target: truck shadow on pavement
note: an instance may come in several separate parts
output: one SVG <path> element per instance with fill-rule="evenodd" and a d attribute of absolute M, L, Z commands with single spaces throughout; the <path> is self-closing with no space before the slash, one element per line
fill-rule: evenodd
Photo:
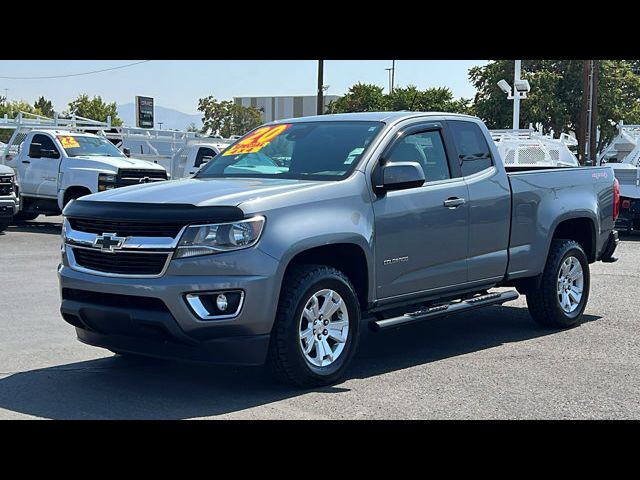
<path fill-rule="evenodd" d="M 314 392 L 339 395 L 349 391 L 348 379 L 363 379 L 499 346 L 506 343 L 519 342 L 553 334 L 559 331 L 540 327 L 531 320 L 525 307 L 490 307 L 490 308 L 446 319 L 438 319 L 388 332 L 363 334 L 359 352 L 350 369 L 346 383 L 310 391 L 298 390 L 275 383 L 264 367 L 249 368 L 200 365 L 150 359 L 134 359 L 115 356 L 12 374 L 0 380 L 0 408 L 24 414 L 51 419 L 185 419 L 233 413 Z M 597 320 L 602 317 L 585 315 L 582 323 Z"/>
<path fill-rule="evenodd" d="M 62 223 L 54 222 L 46 222 L 30 221 L 28 222 L 17 222 L 9 226 L 6 233 L 16 232 L 50 234 L 61 235 Z"/>

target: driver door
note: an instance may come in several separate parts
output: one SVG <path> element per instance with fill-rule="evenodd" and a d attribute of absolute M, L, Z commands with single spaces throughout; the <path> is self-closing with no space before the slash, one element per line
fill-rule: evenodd
<path fill-rule="evenodd" d="M 420 187 L 387 192 L 377 197 L 373 204 L 375 216 L 375 250 L 377 299 L 382 299 L 418 293 L 454 288 L 467 281 L 468 222 L 469 215 L 467 185 L 460 176 L 459 165 L 451 161 L 453 149 L 447 148 L 445 124 L 441 122 L 413 125 L 398 133 L 397 140 L 381 155 L 386 162 L 418 162 L 422 167 L 427 181 Z"/>
<path fill-rule="evenodd" d="M 57 198 L 58 182 L 58 174 L 61 158 L 59 149 L 54 142 L 49 136 L 42 134 L 37 134 L 32 137 L 31 144 L 27 145 L 27 156 L 22 159 L 21 190 L 23 194 L 41 197 L 53 198 Z M 29 156 L 29 151 L 32 144 L 41 144 L 41 156 L 37 158 Z"/>

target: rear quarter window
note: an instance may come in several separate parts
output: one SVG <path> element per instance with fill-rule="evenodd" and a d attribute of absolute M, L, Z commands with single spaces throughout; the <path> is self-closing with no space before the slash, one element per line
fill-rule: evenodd
<path fill-rule="evenodd" d="M 494 163 L 489 147 L 481 129 L 476 123 L 465 121 L 453 120 L 448 122 L 455 144 L 461 166 L 462 176 L 469 176 L 492 167 Z"/>

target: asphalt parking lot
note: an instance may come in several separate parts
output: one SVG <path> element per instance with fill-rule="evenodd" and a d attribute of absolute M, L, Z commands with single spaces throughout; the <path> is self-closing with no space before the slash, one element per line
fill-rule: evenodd
<path fill-rule="evenodd" d="M 56 272 L 60 243 L 60 217 L 41 218 L 37 221 L 12 227 L 0 237 L 0 262 L 3 279 L 0 291 L 0 419 L 19 418 L 73 419 L 179 419 L 208 418 L 285 419 L 473 419 L 640 418 L 640 235 L 624 238 L 617 252 L 618 263 L 592 265 L 592 291 L 583 324 L 568 331 L 543 329 L 530 320 L 523 297 L 509 304 L 380 334 L 366 333 L 348 378 L 337 386 L 302 392 L 274 383 L 265 368 L 241 368 L 197 365 L 149 359 L 126 359 L 76 341 L 74 329 L 60 318 Z"/>

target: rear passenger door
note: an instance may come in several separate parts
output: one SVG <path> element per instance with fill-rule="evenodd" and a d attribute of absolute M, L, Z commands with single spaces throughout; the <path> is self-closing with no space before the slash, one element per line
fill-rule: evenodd
<path fill-rule="evenodd" d="M 375 222 L 376 293 L 378 299 L 387 299 L 436 290 L 447 290 L 467 282 L 468 217 L 467 186 L 459 174 L 457 163 L 451 162 L 444 122 L 430 122 L 410 125 L 399 131 L 394 142 L 382 153 L 382 160 L 387 163 L 411 161 L 421 163 L 427 181 L 420 187 L 388 192 L 376 197 L 373 203 Z"/>
<path fill-rule="evenodd" d="M 448 120 L 448 125 L 453 141 L 462 176 L 468 188 L 469 220 L 468 282 L 484 280 L 490 281 L 498 280 L 504 276 L 507 267 L 511 214 L 511 193 L 507 175 L 504 169 L 496 169 L 494 156 L 497 152 L 495 146 L 490 148 L 492 140 L 485 135 L 485 131 L 476 120 Z"/>

